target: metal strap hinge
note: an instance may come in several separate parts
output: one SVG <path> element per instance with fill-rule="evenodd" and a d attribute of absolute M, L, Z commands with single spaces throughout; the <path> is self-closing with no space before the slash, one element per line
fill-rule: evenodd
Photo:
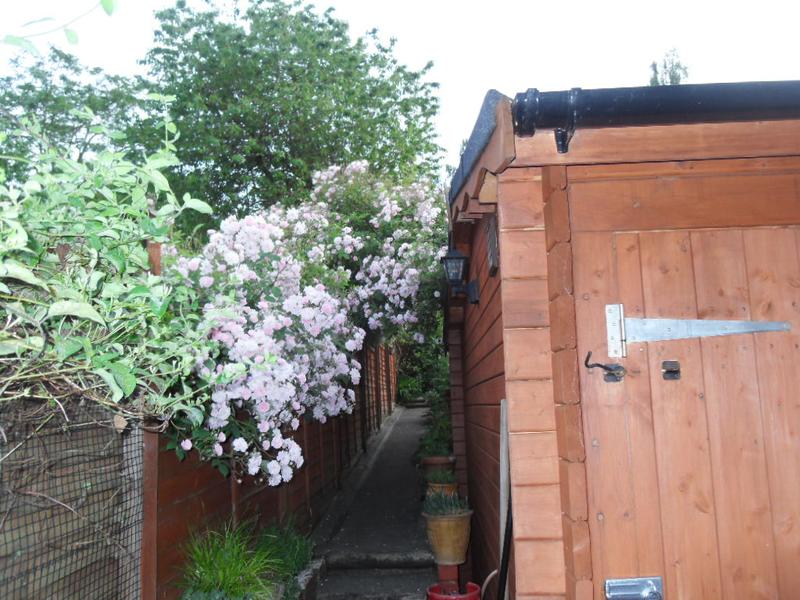
<path fill-rule="evenodd" d="M 648 318 L 625 318 L 623 304 L 609 304 L 605 306 L 606 320 L 608 356 L 614 358 L 627 356 L 627 345 L 631 343 L 663 341 L 763 332 L 791 331 L 791 323 L 784 321 L 758 321 Z"/>

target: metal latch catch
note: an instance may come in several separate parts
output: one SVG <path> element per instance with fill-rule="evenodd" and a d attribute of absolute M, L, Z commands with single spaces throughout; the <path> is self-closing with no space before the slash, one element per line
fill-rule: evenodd
<path fill-rule="evenodd" d="M 646 577 L 642 578 L 610 579 L 605 581 L 605 597 L 609 600 L 663 600 L 663 583 L 661 577 Z"/>

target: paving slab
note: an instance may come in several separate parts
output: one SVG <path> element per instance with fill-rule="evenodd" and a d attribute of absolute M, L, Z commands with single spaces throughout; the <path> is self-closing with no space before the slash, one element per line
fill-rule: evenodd
<path fill-rule="evenodd" d="M 408 600 L 425 597 L 425 590 L 437 580 L 433 559 L 428 547 L 422 510 L 422 485 L 414 457 L 425 429 L 426 408 L 398 408 L 389 420 L 387 428 L 374 446 L 373 451 L 352 489 L 347 495 L 347 505 L 336 520 L 337 525 L 326 542 L 322 540 L 317 550 L 326 558 L 327 573 L 320 584 L 318 598 L 328 600 Z"/>

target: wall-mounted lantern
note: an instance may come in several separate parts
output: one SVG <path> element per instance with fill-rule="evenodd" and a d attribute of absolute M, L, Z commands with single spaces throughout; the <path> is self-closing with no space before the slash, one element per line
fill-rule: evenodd
<path fill-rule="evenodd" d="M 465 285 L 464 281 L 467 274 L 467 257 L 455 248 L 450 248 L 448 252 L 441 260 L 444 267 L 446 278 L 454 294 L 466 294 L 469 302 L 476 305 L 479 301 L 479 289 L 477 279 Z"/>

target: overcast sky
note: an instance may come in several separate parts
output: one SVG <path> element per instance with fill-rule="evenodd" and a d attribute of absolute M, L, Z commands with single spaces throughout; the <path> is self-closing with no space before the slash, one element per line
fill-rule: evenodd
<path fill-rule="evenodd" d="M 428 60 L 435 62 L 430 79 L 439 82 L 441 106 L 437 127 L 449 163 L 456 162 L 461 140 L 469 135 L 485 92 L 493 87 L 510 96 L 533 86 L 543 90 L 644 85 L 649 81 L 649 64 L 674 46 L 689 69 L 689 83 L 791 79 L 800 79 L 800 2 L 768 0 L 758 2 L 679 0 L 657 3 L 646 0 L 626 1 L 446 0 L 332 0 L 314 3 L 322 10 L 333 5 L 339 18 L 348 22 L 355 37 L 376 26 L 384 38 L 397 37 L 397 57 L 412 68 L 421 68 Z M 119 74 L 137 73 L 137 62 L 150 46 L 155 25 L 154 10 L 171 5 L 174 0 L 118 0 L 118 10 L 111 18 L 98 9 L 70 26 L 79 34 L 79 44 L 70 47 L 61 33 L 36 39 L 41 47 L 52 41 L 77 54 L 85 63 Z M 78 15 L 95 5 L 97 0 L 0 0 L 0 36 L 50 28 Z M 12 50 L 0 47 L 0 71 L 4 71 Z M 23 28 L 25 22 L 47 16 L 56 21 Z"/>

